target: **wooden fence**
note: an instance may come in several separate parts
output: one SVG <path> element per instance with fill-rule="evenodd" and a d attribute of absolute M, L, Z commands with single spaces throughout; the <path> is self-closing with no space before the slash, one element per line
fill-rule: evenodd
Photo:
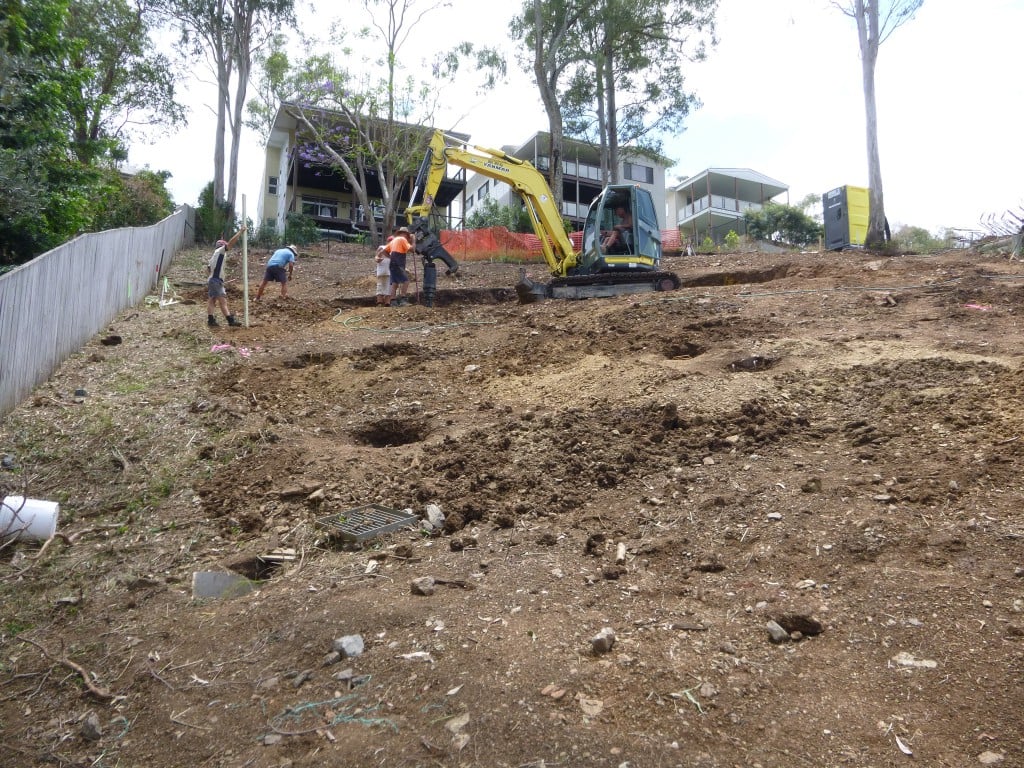
<path fill-rule="evenodd" d="M 10 412 L 38 385 L 47 379 L 58 366 L 125 309 L 142 301 L 157 285 L 177 252 L 194 241 L 195 209 L 182 205 L 170 216 L 153 226 L 112 230 L 82 235 L 0 276 L 0 417 Z"/>

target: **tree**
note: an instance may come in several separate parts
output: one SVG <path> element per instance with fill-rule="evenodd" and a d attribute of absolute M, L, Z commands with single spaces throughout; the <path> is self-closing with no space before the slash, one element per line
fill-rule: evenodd
<path fill-rule="evenodd" d="M 258 89 L 268 102 L 250 104 L 250 124 L 267 128 L 279 105 L 299 124 L 299 160 L 319 173 L 340 175 L 366 212 L 383 206 L 383 230 L 392 228 L 401 203 L 400 194 L 420 167 L 432 129 L 430 124 L 443 91 L 435 83 L 451 81 L 463 60 L 472 57 L 491 83 L 503 64 L 490 49 L 476 49 L 471 43 L 458 43 L 433 61 L 432 82 L 420 82 L 404 72 L 400 52 L 420 21 L 441 3 L 420 4 L 413 0 L 363 0 L 364 8 L 372 17 L 368 30 L 360 35 L 363 46 L 370 44 L 377 55 L 371 59 L 351 54 L 350 41 L 344 31 L 335 34 L 327 48 L 346 55 L 345 63 L 338 63 L 332 54 L 316 54 L 292 65 L 281 47 L 271 50 L 265 59 L 264 77 Z M 383 239 L 375 216 L 366 217 L 372 242 Z"/>
<path fill-rule="evenodd" d="M 862 66 L 862 82 L 865 106 L 869 191 L 869 221 L 865 241 L 867 247 L 880 247 L 885 241 L 886 224 L 877 127 L 877 111 L 875 95 L 875 71 L 879 47 L 895 29 L 913 17 L 922 4 L 923 0 L 858 0 L 843 1 L 834 0 L 833 4 L 856 22 Z M 879 8 L 884 5 L 884 12 Z"/>
<path fill-rule="evenodd" d="M 493 198 L 487 197 L 469 213 L 464 224 L 467 229 L 480 229 L 498 226 L 503 227 L 512 232 L 527 233 L 533 232 L 529 214 L 524 206 L 515 204 L 502 206 Z"/>
<path fill-rule="evenodd" d="M 815 242 L 823 235 L 823 226 L 805 213 L 798 207 L 770 202 L 759 209 L 750 209 L 745 212 L 744 217 L 748 235 L 754 239 L 765 240 L 775 243 L 797 246 L 804 246 Z"/>
<path fill-rule="evenodd" d="M 262 47 L 274 40 L 280 25 L 295 25 L 294 0 L 162 0 L 164 11 L 178 22 L 182 43 L 196 58 L 205 57 L 214 75 L 217 89 L 215 108 L 217 117 L 214 140 L 213 175 L 213 198 L 218 208 L 222 202 L 234 211 L 237 189 L 238 161 L 243 123 L 242 118 L 254 55 Z M 231 136 L 230 160 L 225 174 L 225 134 L 229 127 Z"/>
<path fill-rule="evenodd" d="M 133 13 L 123 0 L 32 0 L 0 0 L 0 263 L 22 263 L 84 231 L 116 226 L 152 224 L 157 211 L 169 212 L 170 202 L 163 179 L 124 181 L 113 166 L 123 157 L 127 130 L 133 119 L 172 123 L 182 115 L 173 98 L 169 69 L 159 57 L 150 58 L 149 28 L 139 8 Z"/>
<path fill-rule="evenodd" d="M 108 170 L 103 173 L 101 192 L 105 203 L 93 222 L 94 229 L 101 230 L 155 224 L 173 212 L 175 206 L 165 185 L 171 174 L 166 171 L 154 172 L 145 169 L 131 176 L 125 176 L 115 170 Z"/>
<path fill-rule="evenodd" d="M 577 68 L 572 87 L 565 95 L 571 135 L 600 145 L 611 183 L 617 183 L 621 146 L 634 145 L 651 153 L 660 153 L 659 133 L 680 131 L 684 118 L 700 104 L 695 95 L 686 92 L 683 68 L 688 61 L 704 59 L 708 40 L 714 43 L 714 18 L 718 0 L 604 0 L 603 11 L 597 23 L 589 24 L 585 36 L 591 44 L 591 59 Z"/>
<path fill-rule="evenodd" d="M 513 37 L 522 40 L 530 53 L 528 57 L 549 122 L 549 159 L 548 182 L 555 198 L 555 204 L 561 210 L 563 168 L 561 163 L 564 126 L 560 97 L 560 82 L 571 62 L 570 33 L 578 28 L 583 8 L 581 3 L 575 0 L 526 0 L 521 15 L 513 20 L 512 29 Z"/>
<path fill-rule="evenodd" d="M 123 144 L 130 136 L 133 125 L 173 127 L 185 122 L 185 109 L 175 98 L 175 78 L 168 58 L 155 52 L 150 33 L 148 0 L 140 0 L 134 9 L 124 0 L 77 0 L 70 5 L 63 36 L 66 52 L 63 65 L 69 73 L 85 73 L 81 90 L 66 93 L 66 106 L 71 122 L 73 152 L 80 161 L 87 164 L 105 156 L 122 160 L 125 155 Z"/>
<path fill-rule="evenodd" d="M 927 229 L 918 226 L 904 225 L 896 230 L 893 234 L 893 241 L 900 252 L 923 253 L 929 253 L 951 247 L 951 239 L 948 232 L 938 237 L 932 235 Z"/>
<path fill-rule="evenodd" d="M 555 137 L 564 132 L 601 148 L 601 164 L 606 182 L 618 180 L 620 146 L 629 144 L 656 155 L 660 150 L 659 133 L 679 130 L 683 120 L 700 102 L 684 89 L 683 67 L 686 62 L 704 57 L 707 40 L 714 44 L 714 18 L 718 0 L 603 0 L 599 5 L 581 0 L 530 0 L 513 28 L 515 36 L 536 48 L 543 40 L 545 57 L 534 55 L 535 72 L 552 128 L 552 164 L 556 159 Z M 555 98 L 544 96 L 554 90 Z"/>

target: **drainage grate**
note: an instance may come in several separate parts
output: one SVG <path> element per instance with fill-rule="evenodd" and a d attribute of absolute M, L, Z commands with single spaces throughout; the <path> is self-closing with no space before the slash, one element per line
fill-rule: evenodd
<path fill-rule="evenodd" d="M 407 527 L 414 526 L 418 523 L 418 518 L 404 511 L 392 509 L 376 504 L 369 504 L 316 520 L 316 526 L 349 541 L 361 542 L 385 533 Z"/>

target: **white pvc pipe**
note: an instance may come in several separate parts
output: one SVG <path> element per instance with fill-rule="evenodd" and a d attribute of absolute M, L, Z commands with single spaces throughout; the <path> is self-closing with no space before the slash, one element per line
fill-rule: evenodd
<path fill-rule="evenodd" d="M 0 505 L 0 539 L 18 538 L 41 540 L 45 540 L 54 536 L 59 515 L 59 503 L 45 500 L 27 499 L 21 496 L 7 496 Z"/>

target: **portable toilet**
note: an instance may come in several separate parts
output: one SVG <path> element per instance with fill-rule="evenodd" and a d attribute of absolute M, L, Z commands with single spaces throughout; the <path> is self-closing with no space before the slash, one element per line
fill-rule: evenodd
<path fill-rule="evenodd" d="M 824 194 L 822 199 L 823 209 L 825 246 L 828 250 L 839 250 L 849 247 L 863 247 L 866 238 L 869 216 L 869 189 L 861 187 L 844 186 L 832 190 Z"/>

